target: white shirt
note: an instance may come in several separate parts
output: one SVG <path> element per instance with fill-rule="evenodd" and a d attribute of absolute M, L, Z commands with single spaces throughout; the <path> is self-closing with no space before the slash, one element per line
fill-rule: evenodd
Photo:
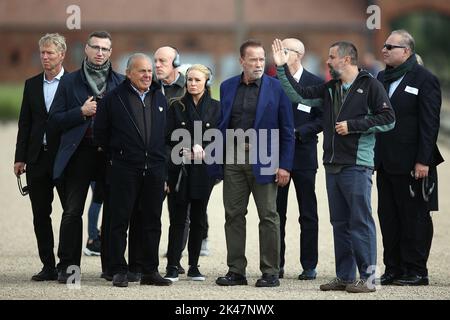
<path fill-rule="evenodd" d="M 46 109 L 48 113 L 49 111 L 52 103 L 59 84 L 61 78 L 64 74 L 64 68 L 62 67 L 59 73 L 56 75 L 54 79 L 50 81 L 46 79 L 45 73 L 44 72 L 43 87 L 43 91 Z M 44 132 L 43 143 L 43 144 L 47 144 L 46 138 L 46 134 Z"/>
<path fill-rule="evenodd" d="M 391 83 L 390 87 L 389 88 L 389 98 L 391 98 L 395 91 L 398 87 L 402 80 L 403 80 L 404 76 L 399 79 Z"/>
<path fill-rule="evenodd" d="M 301 65 L 299 69 L 293 76 L 293 77 L 298 83 L 303 73 L 304 68 Z"/>

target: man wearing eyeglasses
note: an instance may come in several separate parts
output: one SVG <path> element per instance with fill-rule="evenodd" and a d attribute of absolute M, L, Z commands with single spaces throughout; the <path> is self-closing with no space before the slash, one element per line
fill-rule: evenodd
<path fill-rule="evenodd" d="M 298 277 L 299 280 L 312 280 L 316 278 L 316 268 L 318 260 L 318 226 L 317 203 L 315 191 L 315 179 L 318 167 L 317 154 L 318 133 L 322 132 L 322 113 L 321 108 L 312 108 L 300 103 L 292 103 L 294 117 L 295 137 L 295 145 L 294 162 L 291 176 L 294 183 L 299 210 L 300 236 L 300 260 L 303 270 Z M 285 52 L 288 56 L 287 65 L 295 80 L 303 86 L 317 85 L 322 84 L 323 80 L 304 69 L 302 65 L 302 59 L 305 53 L 305 47 L 299 39 L 289 38 L 282 41 Z M 286 247 L 285 240 L 285 228 L 287 216 L 287 207 L 290 182 L 284 187 L 278 187 L 277 200 L 277 211 L 280 217 L 280 235 L 281 239 L 280 264 L 280 278 L 284 278 L 285 252 Z"/>
<path fill-rule="evenodd" d="M 54 196 L 54 183 L 52 177 L 53 164 L 59 142 L 59 135 L 47 125 L 50 107 L 56 91 L 64 74 L 67 73 L 62 66 L 67 48 L 65 38 L 57 33 L 44 35 L 39 41 L 40 56 L 43 72 L 27 80 L 25 84 L 19 122 L 15 156 L 14 173 L 19 178 L 25 171 L 33 215 L 33 222 L 39 254 L 43 267 L 40 272 L 32 276 L 32 281 L 43 281 L 56 280 L 57 274 L 55 267 L 54 244 L 51 215 Z M 27 190 L 24 186 L 22 195 L 26 195 Z"/>
<path fill-rule="evenodd" d="M 378 134 L 376 146 L 375 161 L 377 172 L 378 204 L 378 213 L 383 240 L 385 272 L 381 278 L 381 285 L 407 285 L 416 286 L 429 284 L 427 262 L 430 251 L 433 233 L 433 227 L 430 212 L 438 209 L 436 185 L 431 189 L 433 182 L 437 184 L 437 174 L 436 167 L 443 159 L 436 144 L 440 123 L 441 91 L 438 79 L 429 71 L 417 63 L 415 52 L 415 40 L 406 30 L 396 30 L 391 33 L 382 49 L 383 58 L 387 68 L 378 74 L 378 78 L 384 85 L 396 114 L 396 125 L 393 131 Z M 420 185 L 424 182 L 424 193 L 414 186 Z M 419 182 L 414 184 L 414 179 Z M 425 182 L 429 182 L 428 188 Z"/>
<path fill-rule="evenodd" d="M 97 103 L 105 94 L 113 89 L 124 80 L 124 76 L 112 70 L 110 58 L 112 51 L 112 40 L 110 34 L 105 31 L 96 31 L 89 35 L 85 49 L 85 58 L 80 69 L 64 77 L 59 86 L 53 102 L 50 114 L 50 124 L 58 128 L 61 132 L 61 141 L 54 165 L 53 177 L 62 188 L 62 197 L 63 211 L 60 229 L 60 239 L 58 251 L 59 262 L 57 266 L 58 272 L 58 282 L 66 283 L 69 276 L 66 269 L 70 266 L 80 266 L 82 243 L 82 216 L 90 182 L 96 180 L 101 183 L 105 180 L 106 157 L 103 151 L 94 144 L 93 125 L 96 113 Z M 108 228 L 102 228 L 105 233 Z"/>

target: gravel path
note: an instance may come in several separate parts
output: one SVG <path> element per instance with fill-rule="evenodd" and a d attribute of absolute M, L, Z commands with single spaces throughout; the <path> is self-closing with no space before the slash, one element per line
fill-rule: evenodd
<path fill-rule="evenodd" d="M 298 281 L 297 277 L 300 271 L 299 256 L 299 226 L 297 222 L 297 207 L 293 190 L 290 191 L 287 233 L 287 244 L 285 276 L 278 288 L 257 288 L 253 285 L 260 274 L 259 268 L 258 223 L 257 213 L 252 200 L 247 217 L 247 252 L 249 285 L 230 288 L 215 286 L 215 279 L 227 272 L 222 197 L 222 185 L 218 185 L 213 192 L 208 211 L 209 217 L 210 256 L 200 258 L 200 270 L 207 276 L 207 280 L 201 283 L 189 281 L 181 275 L 180 281 L 169 287 L 141 286 L 132 282 L 128 288 L 113 288 L 111 283 L 99 278 L 100 272 L 100 258 L 83 256 L 81 288 L 75 290 L 54 282 L 39 283 L 30 281 L 30 276 L 41 268 L 33 230 L 31 208 L 29 199 L 21 196 L 17 189 L 16 180 L 12 172 L 14 147 L 18 125 L 12 123 L 0 125 L 0 143 L 3 151 L 0 155 L 0 247 L 0 299 L 142 299 L 155 300 L 159 299 L 200 300 L 212 299 L 229 300 L 239 299 L 284 300 L 325 299 L 450 299 L 450 279 L 449 275 L 450 257 L 450 214 L 450 183 L 450 152 L 448 140 L 440 142 L 440 147 L 447 161 L 439 167 L 440 181 L 440 212 L 433 216 L 435 230 L 433 244 L 429 261 L 430 286 L 417 288 L 385 287 L 372 294 L 354 295 L 343 292 L 323 293 L 317 288 L 334 277 L 334 257 L 332 231 L 329 218 L 323 167 L 319 169 L 316 185 L 319 205 L 319 254 L 318 277 L 315 281 Z M 160 272 L 164 271 L 166 262 L 162 255 L 167 247 L 168 223 L 168 212 L 165 204 L 163 215 L 163 230 L 160 249 Z M 57 203 L 54 210 L 54 231 L 57 242 L 62 207 Z M 381 237 L 378 229 L 378 264 L 382 267 L 382 252 Z M 373 190 L 374 219 L 378 222 L 376 215 L 376 186 Z M 86 213 L 85 215 L 84 240 L 87 236 Z M 187 257 L 183 256 L 182 265 L 186 267 Z"/>

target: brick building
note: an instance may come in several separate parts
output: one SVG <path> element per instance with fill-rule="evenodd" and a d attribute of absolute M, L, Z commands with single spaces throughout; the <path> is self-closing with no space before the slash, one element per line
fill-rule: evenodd
<path fill-rule="evenodd" d="M 262 40 L 268 52 L 273 38 L 298 37 L 305 43 L 307 50 L 307 65 L 318 73 L 323 73 L 329 46 L 332 42 L 345 39 L 354 42 L 362 53 L 373 50 L 377 54 L 390 30 L 390 21 L 401 14 L 426 8 L 450 14 L 450 3 L 437 0 L 420 1 L 416 0 L 379 1 L 349 0 L 332 1 L 328 0 L 194 0 L 187 1 L 173 0 L 77 0 L 1 0 L 0 5 L 0 38 L 2 45 L 0 52 L 0 82 L 19 82 L 41 70 L 36 41 L 47 32 L 59 32 L 67 38 L 68 48 L 65 65 L 68 70 L 78 69 L 84 54 L 84 46 L 88 34 L 94 30 L 107 30 L 113 35 L 113 64 L 122 72 L 128 53 L 140 51 L 151 54 L 157 47 L 168 44 L 177 47 L 181 53 L 182 63 L 200 62 L 211 66 L 218 78 L 223 78 L 235 73 L 239 68 L 237 61 L 238 44 L 249 37 Z M 381 30 L 370 31 L 366 26 L 367 7 L 375 3 L 381 7 Z M 69 30 L 66 23 L 72 12 L 66 13 L 70 5 L 76 5 L 80 8 L 81 30 Z"/>

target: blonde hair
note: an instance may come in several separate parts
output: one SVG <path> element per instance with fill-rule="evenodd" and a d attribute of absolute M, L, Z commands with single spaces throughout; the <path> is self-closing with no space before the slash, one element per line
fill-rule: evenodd
<path fill-rule="evenodd" d="M 67 48 L 65 37 L 57 33 L 47 33 L 47 34 L 40 38 L 40 39 L 38 43 L 39 47 L 42 47 L 47 44 L 54 44 L 58 52 L 66 52 Z"/>
<path fill-rule="evenodd" d="M 208 83 L 211 79 L 212 75 L 211 74 L 211 70 L 207 67 L 201 64 L 194 64 L 187 69 L 185 73 L 186 81 L 186 88 L 187 86 L 187 81 L 188 75 L 190 71 L 198 71 L 204 74 L 206 79 L 205 86 L 205 90 L 210 96 L 210 87 Z M 181 105 L 183 111 L 187 110 L 185 105 L 182 101 L 183 98 L 190 94 L 185 87 L 184 94 L 180 97 L 171 99 L 169 102 L 170 107 L 171 106 L 177 102 Z"/>

